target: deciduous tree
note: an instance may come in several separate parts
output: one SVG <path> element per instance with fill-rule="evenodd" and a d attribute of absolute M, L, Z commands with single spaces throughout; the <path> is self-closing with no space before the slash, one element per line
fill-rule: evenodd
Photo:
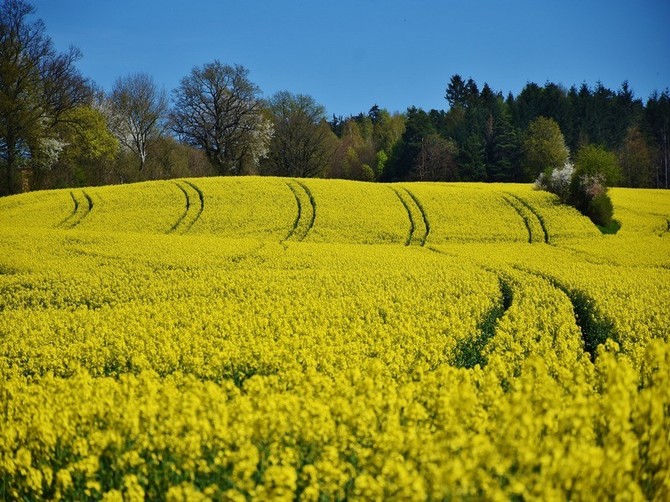
<path fill-rule="evenodd" d="M 54 135 L 57 125 L 62 122 L 69 111 L 87 102 L 90 96 L 90 88 L 74 65 L 81 55 L 73 46 L 66 52 L 57 52 L 52 41 L 47 35 L 44 23 L 40 20 L 29 20 L 35 9 L 23 0 L 4 0 L 0 5 L 0 168 L 3 172 L 0 178 L 0 194 L 15 193 L 18 188 L 16 172 L 19 168 L 36 169 L 48 157 L 50 162 L 57 160 L 57 156 L 62 150 L 62 140 Z"/>
<path fill-rule="evenodd" d="M 555 120 L 541 116 L 531 122 L 522 145 L 522 161 L 527 181 L 535 180 L 540 173 L 562 167 L 568 158 L 569 152 L 564 140 L 563 134 Z"/>
<path fill-rule="evenodd" d="M 117 79 L 109 96 L 109 121 L 112 130 L 121 144 L 139 158 L 139 170 L 143 171 L 146 163 L 148 143 L 159 136 L 164 132 L 168 108 L 168 100 L 164 90 L 160 90 L 154 82 L 152 77 L 143 73 L 136 73 Z"/>
<path fill-rule="evenodd" d="M 620 176 L 620 166 L 616 154 L 596 145 L 585 145 L 579 149 L 575 158 L 576 175 L 602 176 L 604 183 L 608 186 L 614 186 L 619 182 Z"/>
<path fill-rule="evenodd" d="M 325 108 L 319 104 L 310 96 L 298 94 L 293 94 L 287 91 L 280 91 L 270 98 L 268 102 L 268 108 L 273 118 L 274 133 L 270 145 L 268 157 L 266 163 L 266 173 L 281 176 L 312 177 L 320 175 L 327 167 L 333 152 L 331 147 L 333 142 L 328 140 L 333 134 L 326 122 Z"/>
<path fill-rule="evenodd" d="M 172 129 L 181 140 L 204 151 L 208 159 L 220 174 L 240 174 L 247 170 L 254 168 L 258 161 L 267 155 L 269 141 L 272 134 L 271 123 L 263 117 L 260 89 L 248 79 L 248 70 L 240 65 L 229 66 L 216 61 L 193 68 L 190 74 L 182 79 L 178 88 L 174 90 L 174 107 L 171 114 Z"/>

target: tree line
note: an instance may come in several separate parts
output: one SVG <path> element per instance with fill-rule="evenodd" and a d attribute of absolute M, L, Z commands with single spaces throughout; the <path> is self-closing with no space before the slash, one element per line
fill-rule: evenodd
<path fill-rule="evenodd" d="M 149 74 L 139 73 L 119 77 L 109 92 L 101 90 L 75 67 L 82 54 L 75 48 L 63 53 L 56 51 L 42 21 L 33 19 L 35 8 L 22 0 L 2 0 L 0 15 L 0 195 L 32 189 L 116 183 L 172 177 L 251 174 L 302 177 L 325 177 L 375 181 L 425 180 L 446 181 L 528 182 L 579 157 L 589 148 L 604 152 L 613 163 L 609 185 L 668 188 L 670 160 L 670 91 L 655 92 L 644 102 L 636 97 L 626 81 L 615 91 L 601 84 L 566 87 L 549 82 L 542 86 L 529 82 L 518 95 L 504 94 L 455 73 L 445 87 L 445 110 L 409 108 L 403 113 L 392 113 L 376 105 L 359 115 L 327 117 L 324 107 L 311 96 L 282 91 L 265 99 L 244 66 L 224 64 L 218 60 L 193 68 L 168 95 Z"/>

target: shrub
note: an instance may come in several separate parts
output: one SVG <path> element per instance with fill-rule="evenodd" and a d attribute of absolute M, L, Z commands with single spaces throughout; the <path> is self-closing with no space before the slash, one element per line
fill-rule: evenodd
<path fill-rule="evenodd" d="M 583 214 L 591 219 L 593 223 L 602 227 L 612 227 L 613 205 L 607 193 L 607 175 L 594 169 L 590 170 L 575 169 L 568 160 L 562 168 L 545 170 L 537 179 L 535 183 L 536 188 L 556 194 L 563 203 L 572 205 Z"/>
<path fill-rule="evenodd" d="M 562 168 L 553 169 L 548 169 L 541 173 L 535 183 L 536 188 L 551 192 L 559 196 L 559 197 L 563 203 L 567 203 L 570 196 L 570 186 L 574 171 L 574 166 L 567 160 Z"/>

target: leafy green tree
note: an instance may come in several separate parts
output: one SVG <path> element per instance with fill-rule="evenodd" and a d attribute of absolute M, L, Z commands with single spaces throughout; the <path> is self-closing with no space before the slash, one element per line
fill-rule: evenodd
<path fill-rule="evenodd" d="M 637 128 L 643 114 L 643 105 L 641 100 L 635 98 L 634 93 L 627 81 L 624 81 L 614 97 L 611 110 L 613 121 L 613 125 L 610 139 L 608 145 L 610 149 L 618 149 L 622 147 L 631 128 Z"/>
<path fill-rule="evenodd" d="M 607 193 L 608 187 L 617 182 L 620 175 L 620 169 L 616 155 L 602 147 L 594 145 L 584 145 L 577 153 L 575 161 L 575 168 L 570 185 L 570 202 L 581 212 L 590 217 L 593 222 L 602 227 L 608 227 L 612 224 L 613 210 L 613 205 Z"/>
<path fill-rule="evenodd" d="M 372 138 L 374 146 L 377 151 L 383 151 L 387 154 L 392 151 L 396 143 L 401 139 L 405 129 L 405 118 L 403 114 L 397 113 L 391 114 L 386 109 L 382 109 L 377 112 L 377 117 L 373 124 L 373 134 Z"/>
<path fill-rule="evenodd" d="M 563 134 L 555 120 L 544 117 L 538 117 L 530 123 L 522 145 L 522 163 L 527 182 L 536 179 L 540 173 L 558 168 L 564 165 L 570 155 L 564 140 Z"/>
<path fill-rule="evenodd" d="M 327 167 L 333 153 L 329 139 L 333 134 L 326 122 L 325 108 L 319 104 L 310 96 L 293 94 L 287 91 L 280 91 L 270 98 L 267 105 L 273 119 L 274 133 L 270 143 L 269 154 L 264 164 L 264 173 L 282 176 L 312 177 L 321 175 Z"/>
<path fill-rule="evenodd" d="M 595 145 L 585 145 L 578 150 L 575 159 L 575 174 L 578 176 L 586 175 L 591 176 L 601 176 L 606 186 L 613 186 L 618 183 L 621 175 L 621 171 L 618 159 L 615 153 L 607 150 L 605 148 Z"/>
<path fill-rule="evenodd" d="M 523 180 L 523 173 L 519 168 L 521 144 L 518 132 L 512 125 L 506 114 L 502 114 L 495 119 L 491 118 L 492 124 L 490 127 L 491 133 L 486 145 L 487 153 L 487 177 L 488 181 L 497 182 L 518 182 Z"/>
<path fill-rule="evenodd" d="M 363 172 L 362 174 L 363 165 L 367 159 L 361 159 L 359 152 L 365 150 L 367 142 L 364 138 L 358 121 L 350 117 L 342 122 L 342 129 L 341 138 L 337 141 L 330 164 L 325 174 L 326 177 L 332 178 L 355 179 L 363 179 Z"/>
<path fill-rule="evenodd" d="M 451 108 L 464 108 L 467 102 L 466 95 L 466 89 L 465 82 L 459 74 L 454 74 L 451 78 L 446 90 L 445 97 Z"/>
<path fill-rule="evenodd" d="M 462 181 L 486 181 L 485 149 L 485 145 L 483 137 L 473 132 L 460 146 L 458 160 L 460 179 Z"/>
<path fill-rule="evenodd" d="M 64 141 L 54 134 L 58 125 L 63 122 L 69 111 L 88 102 L 90 97 L 90 90 L 86 81 L 75 67 L 75 63 L 80 57 L 80 53 L 75 47 L 62 54 L 55 50 L 52 40 L 47 36 L 44 23 L 40 20 L 31 21 L 29 17 L 36 11 L 32 6 L 21 0 L 4 0 L 0 5 L 0 194 L 15 193 L 19 187 L 16 176 L 18 169 L 22 168 L 30 171 L 55 164 L 64 147 Z"/>
<path fill-rule="evenodd" d="M 410 107 L 407 111 L 407 115 L 404 132 L 401 139 L 396 144 L 391 155 L 384 174 L 384 179 L 388 181 L 405 180 L 410 178 L 412 169 L 415 164 L 421 150 L 423 139 L 438 133 L 434 123 L 428 113 L 415 107 Z"/>
<path fill-rule="evenodd" d="M 61 140 L 64 146 L 57 159 L 53 164 L 46 168 L 36 170 L 35 177 L 36 186 L 43 189 L 73 186 L 95 185 L 101 183 L 104 178 L 104 174 L 99 172 L 106 163 L 112 160 L 119 150 L 118 141 L 108 128 L 105 118 L 101 112 L 93 106 L 83 105 L 68 111 L 61 122 L 54 131 Z"/>

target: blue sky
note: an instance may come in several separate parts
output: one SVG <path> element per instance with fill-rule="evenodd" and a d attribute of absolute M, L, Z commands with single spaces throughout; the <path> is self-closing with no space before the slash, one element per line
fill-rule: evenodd
<path fill-rule="evenodd" d="M 84 56 L 78 66 L 84 74 L 108 91 L 117 77 L 136 72 L 146 72 L 169 93 L 192 68 L 217 59 L 226 64 L 241 64 L 250 70 L 250 78 L 268 96 L 280 90 L 312 95 L 330 114 L 347 115 L 367 111 L 374 103 L 396 112 L 411 106 L 446 109 L 445 88 L 454 72 L 474 79 L 481 87 L 485 81 L 495 90 L 517 94 L 528 81 L 543 84 L 549 80 L 567 86 L 600 82 L 615 90 L 626 79 L 638 97 L 646 100 L 652 91 L 670 87 L 670 0 L 565 0 L 561 1 L 515 0 L 444 1 L 354 0 L 336 1 L 306 0 L 160 0 L 36 0 L 32 2 L 58 49 L 65 50 L 70 44 L 80 48 Z"/>

